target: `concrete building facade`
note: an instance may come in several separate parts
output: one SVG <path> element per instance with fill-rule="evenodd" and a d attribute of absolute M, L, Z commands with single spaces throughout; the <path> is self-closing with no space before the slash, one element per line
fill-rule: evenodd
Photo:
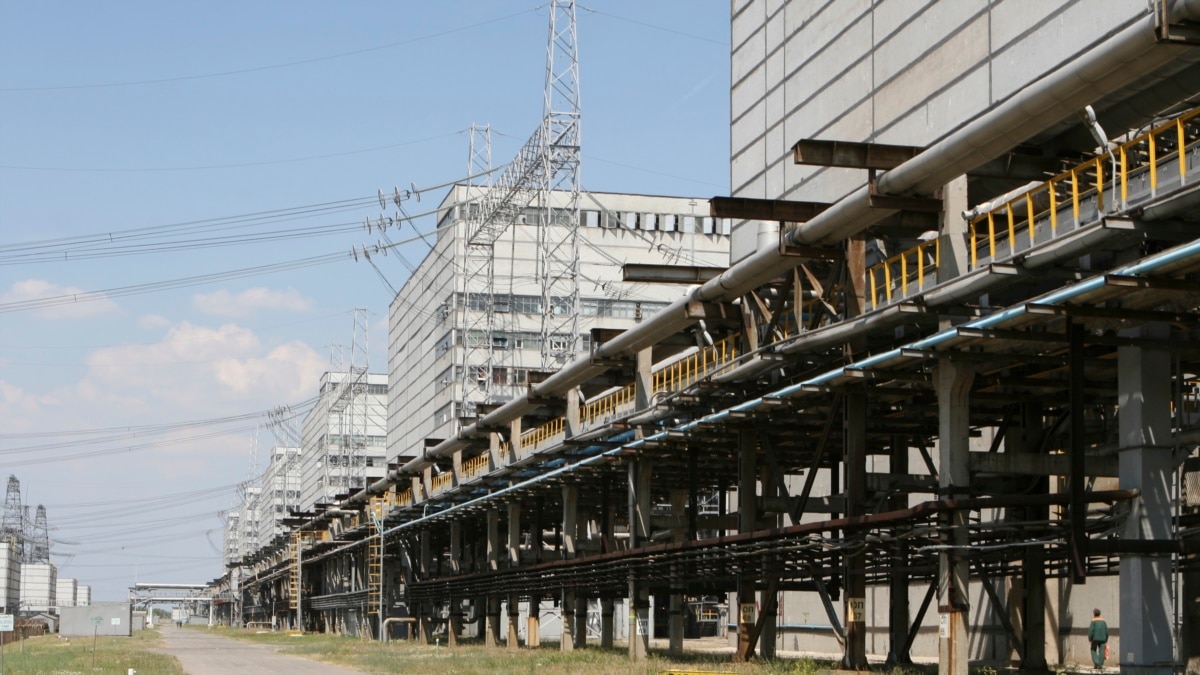
<path fill-rule="evenodd" d="M 91 585 L 80 584 L 76 586 L 76 592 L 74 602 L 74 606 L 83 607 L 91 604 Z"/>
<path fill-rule="evenodd" d="M 256 530 L 254 534 L 253 546 L 261 547 L 269 544 L 286 531 L 283 521 L 291 510 L 298 510 L 301 498 L 301 485 L 300 448 L 276 447 L 271 450 L 270 462 L 259 481 L 260 493 L 255 505 L 255 520 Z"/>
<path fill-rule="evenodd" d="M 5 613 L 14 614 L 18 611 L 20 601 L 21 585 L 21 564 L 19 550 L 13 543 L 6 541 L 0 541 L 0 603 Z"/>
<path fill-rule="evenodd" d="M 50 612 L 56 605 L 56 597 L 57 571 L 56 566 L 51 563 L 26 563 L 22 565 L 20 584 L 20 604 L 23 612 Z"/>
<path fill-rule="evenodd" d="M 76 579 L 70 578 L 57 578 L 55 586 L 55 590 L 56 606 L 60 608 L 65 607 L 71 607 L 75 605 L 78 589 L 78 583 Z"/>
<path fill-rule="evenodd" d="M 524 392 L 531 371 L 543 370 L 541 351 L 541 288 L 536 274 L 538 209 L 532 205 L 494 241 L 493 311 L 487 315 L 483 276 L 472 277 L 465 272 L 472 264 L 466 244 L 470 211 L 480 189 L 461 185 L 453 187 L 438 209 L 439 222 L 435 246 L 394 299 L 389 310 L 389 373 L 393 384 L 388 405 L 388 458 L 408 460 L 420 453 L 426 439 L 446 439 L 475 416 L 477 403 L 502 403 Z M 728 253 L 728 222 L 710 217 L 706 199 L 590 192 L 581 199 L 581 227 L 578 231 L 580 305 L 578 347 L 582 354 L 590 350 L 591 328 L 625 329 L 638 324 L 682 295 L 687 285 L 622 281 L 622 266 L 628 263 L 704 267 L 724 266 Z M 485 344 L 485 325 L 491 321 L 491 344 Z M 484 372 L 490 354 L 492 368 Z"/>
<path fill-rule="evenodd" d="M 300 509 L 309 510 L 319 503 L 333 503 L 336 497 L 363 487 L 367 482 L 382 477 L 386 469 L 386 421 L 388 377 L 382 374 L 362 372 L 326 372 L 319 383 L 319 399 L 314 408 L 305 418 L 302 430 L 303 446 L 299 459 Z"/>

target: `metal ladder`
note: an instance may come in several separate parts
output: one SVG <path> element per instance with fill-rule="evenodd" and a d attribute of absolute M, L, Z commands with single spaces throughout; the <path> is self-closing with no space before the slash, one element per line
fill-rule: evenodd
<path fill-rule="evenodd" d="M 369 512 L 375 528 L 375 532 L 369 541 L 368 549 L 368 612 L 382 614 L 383 580 L 383 523 L 384 499 L 372 497 L 370 503 Z"/>

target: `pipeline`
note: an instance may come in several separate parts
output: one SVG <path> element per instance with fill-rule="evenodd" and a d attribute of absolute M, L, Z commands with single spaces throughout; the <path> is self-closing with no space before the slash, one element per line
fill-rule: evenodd
<path fill-rule="evenodd" d="M 1097 98 L 1114 92 L 1171 62 L 1200 62 L 1200 54 L 1181 55 L 1179 46 L 1157 44 L 1153 13 L 1147 13 L 1145 17 L 1096 45 L 1077 58 L 1037 80 L 908 161 L 878 177 L 879 192 L 898 195 L 927 192 L 999 156 L 1036 133 L 1050 127 Z M 764 284 L 795 267 L 796 261 L 771 248 L 754 254 L 641 323 L 598 347 L 594 356 L 600 359 L 631 355 L 682 330 L 701 318 L 689 309 L 694 302 L 726 301 Z M 866 185 L 801 226 L 787 231 L 782 240 L 790 245 L 834 243 L 862 231 L 894 212 L 869 207 Z M 421 471 L 432 463 L 427 457 L 445 458 L 485 433 L 480 429 L 498 427 L 534 409 L 527 395 L 508 402 L 471 425 L 351 497 L 350 502 L 365 502 L 369 496 L 386 490 L 400 478 Z M 535 398 L 559 396 L 607 369 L 586 356 L 570 363 L 530 390 Z M 1169 9 L 1172 22 L 1200 20 L 1200 0 L 1176 0 Z"/>

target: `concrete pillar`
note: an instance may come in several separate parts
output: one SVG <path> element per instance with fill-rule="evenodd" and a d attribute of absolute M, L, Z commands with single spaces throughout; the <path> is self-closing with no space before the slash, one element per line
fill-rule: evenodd
<path fill-rule="evenodd" d="M 497 571 L 499 567 L 500 553 L 502 546 L 499 524 L 499 511 L 495 508 L 487 510 L 486 521 L 487 566 L 489 571 Z M 495 647 L 500 644 L 500 610 L 501 600 L 499 596 L 493 595 L 487 597 L 486 603 L 485 634 L 485 646 Z"/>
<path fill-rule="evenodd" d="M 961 176 L 943 186 L 943 202 L 942 225 L 940 236 L 940 260 L 937 277 L 940 282 L 955 278 L 969 271 L 969 226 L 961 216 L 962 212 L 969 208 L 967 193 L 967 176 Z"/>
<path fill-rule="evenodd" d="M 577 551 L 576 537 L 578 530 L 578 503 L 579 487 L 574 485 L 563 485 L 562 491 L 563 510 L 561 532 L 563 557 L 567 559 L 575 558 Z M 575 591 L 566 589 L 563 593 L 561 612 L 562 634 L 560 645 L 561 651 L 572 651 L 576 645 Z"/>
<path fill-rule="evenodd" d="M 1046 617 L 1047 595 L 1045 568 L 1045 549 L 1041 546 L 1030 546 L 1025 548 L 1022 564 L 1023 572 L 1019 579 L 1014 579 L 1014 598 L 1010 605 L 1016 607 L 1023 633 L 1024 657 L 1021 665 L 1022 669 L 1034 671 L 1047 669 L 1046 651 L 1047 643 Z M 1032 402 L 1022 404 L 1017 422 L 1009 426 L 1004 442 L 1006 452 L 1022 454 L 1040 454 L 1042 449 L 1044 414 L 1041 403 Z M 1026 521 L 1044 521 L 1049 519 L 1049 508 L 1045 506 L 1029 506 L 1019 511 Z M 1047 494 L 1049 486 L 1048 477 L 1037 477 L 1032 493 Z"/>
<path fill-rule="evenodd" d="M 610 597 L 601 598 L 601 626 L 600 645 L 602 649 L 612 649 L 614 641 L 614 599 Z"/>
<path fill-rule="evenodd" d="M 902 538 L 891 545 L 890 553 L 892 569 L 889 580 L 888 642 L 889 646 L 886 665 L 891 667 L 912 664 L 910 650 L 905 648 L 911 620 L 909 601 L 909 577 L 906 571 L 909 565 L 909 554 L 908 545 Z M 888 470 L 894 476 L 909 474 L 909 446 L 907 438 L 903 436 L 894 436 L 891 441 Z M 889 499 L 888 510 L 899 510 L 908 507 L 908 495 L 900 494 Z"/>
<path fill-rule="evenodd" d="M 575 649 L 581 649 L 586 648 L 588 599 L 584 593 L 576 593 L 574 600 L 574 616 L 572 637 Z"/>
<path fill-rule="evenodd" d="M 564 434 L 565 438 L 572 438 L 576 436 L 581 432 L 580 417 L 580 397 L 578 388 L 573 388 L 566 393 L 566 410 L 564 416 Z"/>
<path fill-rule="evenodd" d="M 507 505 L 508 517 L 507 565 L 511 569 L 519 568 L 520 562 L 521 507 L 519 503 L 514 502 Z M 507 646 L 511 649 L 519 648 L 519 595 L 510 595 L 507 602 L 508 610 Z"/>
<path fill-rule="evenodd" d="M 428 579 L 432 574 L 432 533 L 428 530 L 422 530 L 419 537 L 420 557 L 419 564 L 421 572 L 421 578 Z M 420 611 L 418 631 L 420 635 L 418 639 L 423 645 L 430 642 L 433 630 L 432 619 L 433 606 L 431 602 L 425 601 L 420 604 Z"/>
<path fill-rule="evenodd" d="M 685 620 L 685 606 L 682 586 L 673 584 L 669 598 L 668 639 L 669 652 L 670 656 L 681 656 L 683 652 L 683 647 Z M 671 490 L 671 498 L 672 520 L 673 529 L 672 539 L 674 543 L 681 543 L 685 540 L 687 516 L 685 510 L 688 494 L 686 490 Z M 671 578 L 678 580 L 682 572 L 677 567 Z"/>
<path fill-rule="evenodd" d="M 628 482 L 627 486 L 630 530 L 630 549 L 647 544 L 651 533 L 651 504 L 650 480 L 652 473 L 652 467 L 647 461 L 631 461 L 628 466 Z M 628 634 L 629 652 L 630 657 L 635 660 L 645 660 L 648 655 L 650 636 L 650 618 L 651 611 L 649 590 L 648 585 L 631 576 L 629 583 L 630 623 Z"/>
<path fill-rule="evenodd" d="M 1121 539 L 1129 541 L 1172 539 L 1172 483 L 1176 466 L 1173 460 L 1171 433 L 1171 360 L 1169 352 L 1137 347 L 1119 347 L 1118 352 L 1118 372 L 1119 480 L 1121 489 L 1138 489 L 1142 494 L 1133 504 Z M 1151 673 L 1165 675 L 1172 672 L 1171 556 L 1167 555 L 1124 554 L 1120 562 L 1119 654 L 1113 654 L 1123 673 Z M 1166 338 L 1170 335 L 1165 326 L 1151 326 L 1121 334 L 1128 337 Z"/>
<path fill-rule="evenodd" d="M 939 422 L 938 446 L 939 452 L 939 485 L 943 498 L 952 498 L 969 491 L 969 395 L 974 375 L 973 366 L 943 357 L 938 360 L 935 377 Z M 939 553 L 938 601 L 939 605 L 939 675 L 968 675 L 969 562 L 965 555 L 950 551 Z M 948 529 L 942 544 L 964 548 L 969 543 L 967 527 L 968 512 L 957 511 L 944 516 L 941 524 Z"/>
<path fill-rule="evenodd" d="M 866 441 L 867 401 L 865 389 L 857 386 L 848 388 L 845 395 L 844 438 L 844 476 L 848 517 L 865 515 L 867 445 Z M 846 638 L 841 668 L 848 670 L 862 670 L 867 668 L 865 608 L 866 597 L 865 560 L 861 552 L 848 554 L 843 557 L 845 578 L 844 613 L 846 624 Z"/>
<path fill-rule="evenodd" d="M 753 532 L 757 527 L 757 433 L 751 429 L 744 429 L 739 432 L 738 511 L 739 533 Z M 731 609 L 737 618 L 737 643 L 735 660 L 745 661 L 752 657 L 751 638 L 757 617 L 755 599 L 755 578 L 742 576 L 739 580 L 735 607 Z"/>
<path fill-rule="evenodd" d="M 653 362 L 651 348 L 645 348 L 637 353 L 635 367 L 635 403 L 638 410 L 645 410 L 650 407 L 653 396 L 652 370 Z"/>
<path fill-rule="evenodd" d="M 536 594 L 531 594 L 529 602 L 529 608 L 527 622 L 527 627 L 526 646 L 529 648 L 536 648 L 540 647 L 540 610 L 541 596 Z"/>
<path fill-rule="evenodd" d="M 508 462 L 515 462 L 522 456 L 523 452 L 521 437 L 523 431 L 522 418 L 518 416 L 509 423 L 509 432 L 508 441 L 509 445 L 508 454 Z"/>

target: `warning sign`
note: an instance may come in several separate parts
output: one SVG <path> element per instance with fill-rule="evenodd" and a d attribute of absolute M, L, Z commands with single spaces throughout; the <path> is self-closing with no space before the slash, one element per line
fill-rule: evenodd
<path fill-rule="evenodd" d="M 865 622 L 866 618 L 865 606 L 866 608 L 865 598 L 857 597 L 859 598 L 847 598 L 847 622 Z"/>
<path fill-rule="evenodd" d="M 740 605 L 739 610 L 739 623 L 744 624 L 754 624 L 756 620 L 756 605 L 753 603 L 745 603 Z"/>

